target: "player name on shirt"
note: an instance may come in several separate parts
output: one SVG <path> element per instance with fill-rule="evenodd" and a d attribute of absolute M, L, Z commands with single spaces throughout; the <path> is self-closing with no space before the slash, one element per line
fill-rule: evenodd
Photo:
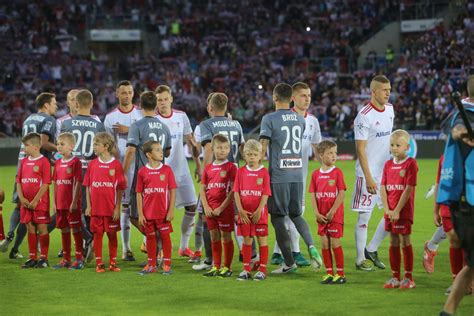
<path fill-rule="evenodd" d="M 82 127 L 97 128 L 98 125 L 97 122 L 91 121 L 77 120 L 73 119 L 72 122 L 72 126 L 75 127 Z"/>
<path fill-rule="evenodd" d="M 220 121 L 216 121 L 212 122 L 212 126 L 215 128 L 224 127 L 235 127 L 240 128 L 240 124 L 236 121 L 232 120 L 222 120 Z"/>
<path fill-rule="evenodd" d="M 282 115 L 283 122 L 284 121 L 298 121 L 297 114 L 284 114 L 286 115 Z"/>

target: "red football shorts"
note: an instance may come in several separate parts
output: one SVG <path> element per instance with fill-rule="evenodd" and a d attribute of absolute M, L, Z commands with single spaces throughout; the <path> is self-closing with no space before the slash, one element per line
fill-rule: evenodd
<path fill-rule="evenodd" d="M 51 222 L 49 211 L 32 210 L 25 208 L 22 206 L 20 209 L 20 223 L 26 224 L 32 222 L 30 223 L 37 224 L 47 224 Z"/>
<path fill-rule="evenodd" d="M 242 223 L 237 225 L 237 235 L 239 236 L 252 237 L 256 236 L 260 237 L 264 237 L 268 236 L 268 225 L 266 224 L 246 224 Z"/>
<path fill-rule="evenodd" d="M 143 232 L 148 235 L 148 234 L 152 234 L 156 232 L 157 230 L 161 234 L 169 234 L 173 232 L 172 223 L 168 221 L 165 220 L 167 219 L 154 219 L 156 220 L 149 219 L 151 220 L 147 220 L 146 224 L 143 227 Z"/>
<path fill-rule="evenodd" d="M 327 224 L 322 224 L 318 222 L 318 235 L 321 236 L 327 236 L 331 238 L 342 238 L 343 236 L 343 224 L 333 222 L 325 223 Z"/>
<path fill-rule="evenodd" d="M 72 228 L 77 228 L 82 226 L 81 210 L 76 210 L 75 212 L 71 212 L 68 210 L 57 210 L 56 213 L 56 228 L 60 229 L 69 227 Z"/>
<path fill-rule="evenodd" d="M 227 209 L 217 217 L 206 217 L 206 220 L 208 227 L 209 230 L 218 229 L 221 231 L 228 232 L 232 232 L 234 229 L 234 218 L 232 210 L 228 209 Z"/>
<path fill-rule="evenodd" d="M 411 229 L 412 223 L 410 220 L 406 219 L 399 219 L 399 220 L 395 222 L 391 222 L 390 220 L 386 219 L 385 220 L 385 230 L 394 234 L 399 234 L 406 235 L 411 234 Z"/>
<path fill-rule="evenodd" d="M 452 222 L 451 217 L 442 217 L 442 224 L 444 232 L 446 233 L 454 229 L 453 223 Z"/>
<path fill-rule="evenodd" d="M 113 221 L 112 216 L 91 216 L 90 225 L 90 229 L 92 233 L 110 233 L 117 232 L 121 230 L 120 224 L 120 220 Z"/>

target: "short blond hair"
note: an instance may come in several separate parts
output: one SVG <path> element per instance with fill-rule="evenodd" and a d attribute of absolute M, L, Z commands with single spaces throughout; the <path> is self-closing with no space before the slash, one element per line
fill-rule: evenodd
<path fill-rule="evenodd" d="M 226 111 L 227 108 L 228 98 L 225 93 L 214 93 L 211 98 L 210 101 L 210 105 L 212 108 L 213 109 L 217 111 Z"/>
<path fill-rule="evenodd" d="M 69 143 L 70 144 L 74 145 L 76 144 L 76 140 L 74 134 L 73 134 L 69 132 L 62 132 L 57 138 L 58 142 L 61 139 Z"/>
<path fill-rule="evenodd" d="M 109 152 L 109 153 L 113 154 L 115 151 L 115 141 L 113 137 L 113 136 L 106 132 L 100 132 L 96 134 L 94 138 L 94 142 L 96 142 L 102 144 L 106 147 Z"/>
<path fill-rule="evenodd" d="M 170 87 L 166 85 L 160 85 L 155 89 L 154 93 L 157 94 L 159 94 L 164 92 L 168 92 L 171 96 L 172 95 L 172 91 Z"/>
<path fill-rule="evenodd" d="M 337 145 L 334 141 L 330 140 L 322 140 L 317 146 L 317 150 L 318 154 L 322 155 L 327 150 L 332 148 L 337 147 Z"/>
<path fill-rule="evenodd" d="M 256 140 L 254 139 L 250 139 L 246 141 L 243 150 L 244 154 L 250 151 L 261 153 L 262 151 L 262 144 Z"/>
<path fill-rule="evenodd" d="M 408 145 L 410 138 L 410 134 L 406 131 L 402 129 L 398 129 L 394 131 L 393 131 L 390 137 L 390 138 L 403 139 L 405 140 Z"/>
<path fill-rule="evenodd" d="M 376 75 L 371 81 L 370 86 L 370 90 L 374 90 L 377 85 L 380 84 L 389 84 L 390 82 L 390 81 L 386 76 L 382 75 Z"/>

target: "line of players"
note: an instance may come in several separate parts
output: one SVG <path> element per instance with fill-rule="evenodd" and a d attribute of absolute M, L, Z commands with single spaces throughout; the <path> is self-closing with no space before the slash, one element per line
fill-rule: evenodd
<path fill-rule="evenodd" d="M 377 76 L 371 83 L 372 97 L 371 102 L 359 112 L 354 125 L 358 158 L 356 172 L 358 176 L 353 196 L 352 208 L 360 213 L 356 230 L 356 241 L 358 253 L 356 268 L 363 270 L 372 270 L 371 261 L 381 268 L 385 267 L 378 259 L 376 250 L 385 235 L 385 221 L 382 220 L 371 243 L 365 248 L 368 220 L 375 204 L 380 204 L 377 188 L 380 184 L 383 165 L 387 159 L 389 150 L 382 150 L 388 146 L 393 124 L 393 110 L 387 102 L 390 94 L 390 83 L 384 76 Z M 58 130 L 71 132 L 76 136 L 75 155 L 80 156 L 84 170 L 93 156 L 92 141 L 95 134 L 105 129 L 115 137 L 120 158 L 127 176 L 129 186 L 125 192 L 130 192 L 130 188 L 134 187 L 136 171 L 130 166 L 136 153 L 135 165 L 143 166 L 146 161 L 141 151 L 136 150 L 140 145 L 129 141 L 133 123 L 138 121 L 143 117 L 155 117 L 154 106 L 147 115 L 143 107 L 143 114 L 131 104 L 133 89 L 130 83 L 125 81 L 117 85 L 117 95 L 120 104 L 117 109 L 107 115 L 104 129 L 98 119 L 90 116 L 92 95 L 89 102 L 85 102 L 83 98 L 76 96 L 77 114 L 73 105 L 71 109 L 70 118 L 57 120 Z M 208 102 L 208 110 L 211 118 L 201 124 L 196 134 L 204 150 L 204 166 L 212 162 L 212 137 L 216 134 L 225 134 L 230 141 L 231 145 L 230 161 L 234 161 L 243 144 L 243 137 L 239 123 L 225 117 L 227 101 L 224 94 L 216 94 L 215 102 Z M 168 87 L 161 86 L 157 89 L 159 120 L 181 117 L 185 119 L 170 120 L 168 127 L 174 124 L 178 132 L 173 135 L 169 132 L 143 134 L 163 143 L 166 156 L 170 154 L 171 148 L 182 149 L 183 146 L 171 146 L 170 138 L 181 145 L 184 137 L 192 150 L 194 158 L 198 164 L 199 143 L 194 142 L 188 119 L 184 113 L 171 109 L 172 95 Z M 182 235 L 179 254 L 194 257 L 188 246 L 194 222 L 194 214 L 197 202 L 189 171 L 183 154 L 183 163 L 177 159 L 170 159 L 165 162 L 172 164 L 175 160 L 180 162 L 173 169 L 177 173 L 177 184 L 186 188 L 181 201 L 177 190 L 177 206 L 187 206 L 182 226 Z M 294 110 L 306 118 L 303 128 L 302 141 L 307 143 L 300 146 L 307 151 L 314 145 L 320 142 L 319 125 L 316 118 L 306 113 L 310 103 L 311 93 L 307 85 L 300 83 L 293 86 L 291 98 L 295 105 Z M 56 150 L 53 135 L 54 120 L 50 115 L 54 115 L 56 108 L 55 95 L 50 95 L 50 99 L 39 107 L 38 113 L 25 121 L 24 132 L 37 131 L 41 133 L 41 148 L 47 150 L 49 155 Z M 132 223 L 139 227 L 137 209 L 133 200 L 134 194 L 129 193 L 124 196 L 121 218 L 124 260 L 133 260 L 129 242 L 130 218 Z M 297 229 L 291 216 L 284 216 L 285 223 L 281 226 L 284 230 L 289 229 L 292 242 L 292 257 L 304 265 L 306 260 L 300 255 Z M 302 171 L 306 173 L 301 179 L 306 179 L 308 152 L 302 156 Z M 286 268 L 294 266 L 288 256 L 283 255 Z M 271 262 L 279 263 L 278 249 L 277 245 Z M 90 243 L 92 237 L 86 235 L 88 230 L 84 226 L 85 239 Z M 182 181 L 178 181 L 180 168 L 184 169 Z M 76 91 L 71 91 L 68 95 L 68 101 L 73 98 Z M 18 246 L 14 245 L 11 255 L 18 253 Z M 277 200 L 274 209 L 283 208 Z M 139 136 L 141 130 L 136 128 L 135 133 Z M 210 264 L 209 256 L 203 265 Z M 287 238 L 280 243 L 287 243 L 291 238 Z M 289 136 L 286 146 L 293 140 Z M 276 199 L 270 198 L 269 206 Z M 200 250 L 198 237 L 196 248 Z M 316 259 L 320 255 L 309 255 Z M 199 163 L 197 173 L 200 174 Z M 290 150 L 289 154 L 296 154 Z"/>

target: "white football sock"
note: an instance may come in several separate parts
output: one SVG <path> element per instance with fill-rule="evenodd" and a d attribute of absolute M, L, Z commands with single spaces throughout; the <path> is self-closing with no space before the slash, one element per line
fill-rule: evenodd
<path fill-rule="evenodd" d="M 358 212 L 358 220 L 356 224 L 355 230 L 356 252 L 357 257 L 356 264 L 359 264 L 365 259 L 364 250 L 367 240 L 367 230 L 369 221 L 371 216 L 371 212 Z"/>
<path fill-rule="evenodd" d="M 385 229 L 385 221 L 384 217 L 382 217 L 377 227 L 374 235 L 371 241 L 366 248 L 368 252 L 374 252 L 378 250 L 378 248 L 384 239 L 388 234 L 388 233 Z"/>
<path fill-rule="evenodd" d="M 437 251 L 439 245 L 442 241 L 446 239 L 446 235 L 444 231 L 442 226 L 438 227 L 437 228 L 432 237 L 427 244 L 427 248 L 431 251 Z"/>
<path fill-rule="evenodd" d="M 123 253 L 128 252 L 126 251 L 131 251 L 130 239 L 131 231 L 130 212 L 129 208 L 124 208 L 120 216 L 121 231 L 122 247 Z"/>
<path fill-rule="evenodd" d="M 183 250 L 189 247 L 189 241 L 193 230 L 194 224 L 194 215 L 196 214 L 185 211 L 185 213 L 182 220 L 181 227 L 181 234 L 180 249 Z"/>

